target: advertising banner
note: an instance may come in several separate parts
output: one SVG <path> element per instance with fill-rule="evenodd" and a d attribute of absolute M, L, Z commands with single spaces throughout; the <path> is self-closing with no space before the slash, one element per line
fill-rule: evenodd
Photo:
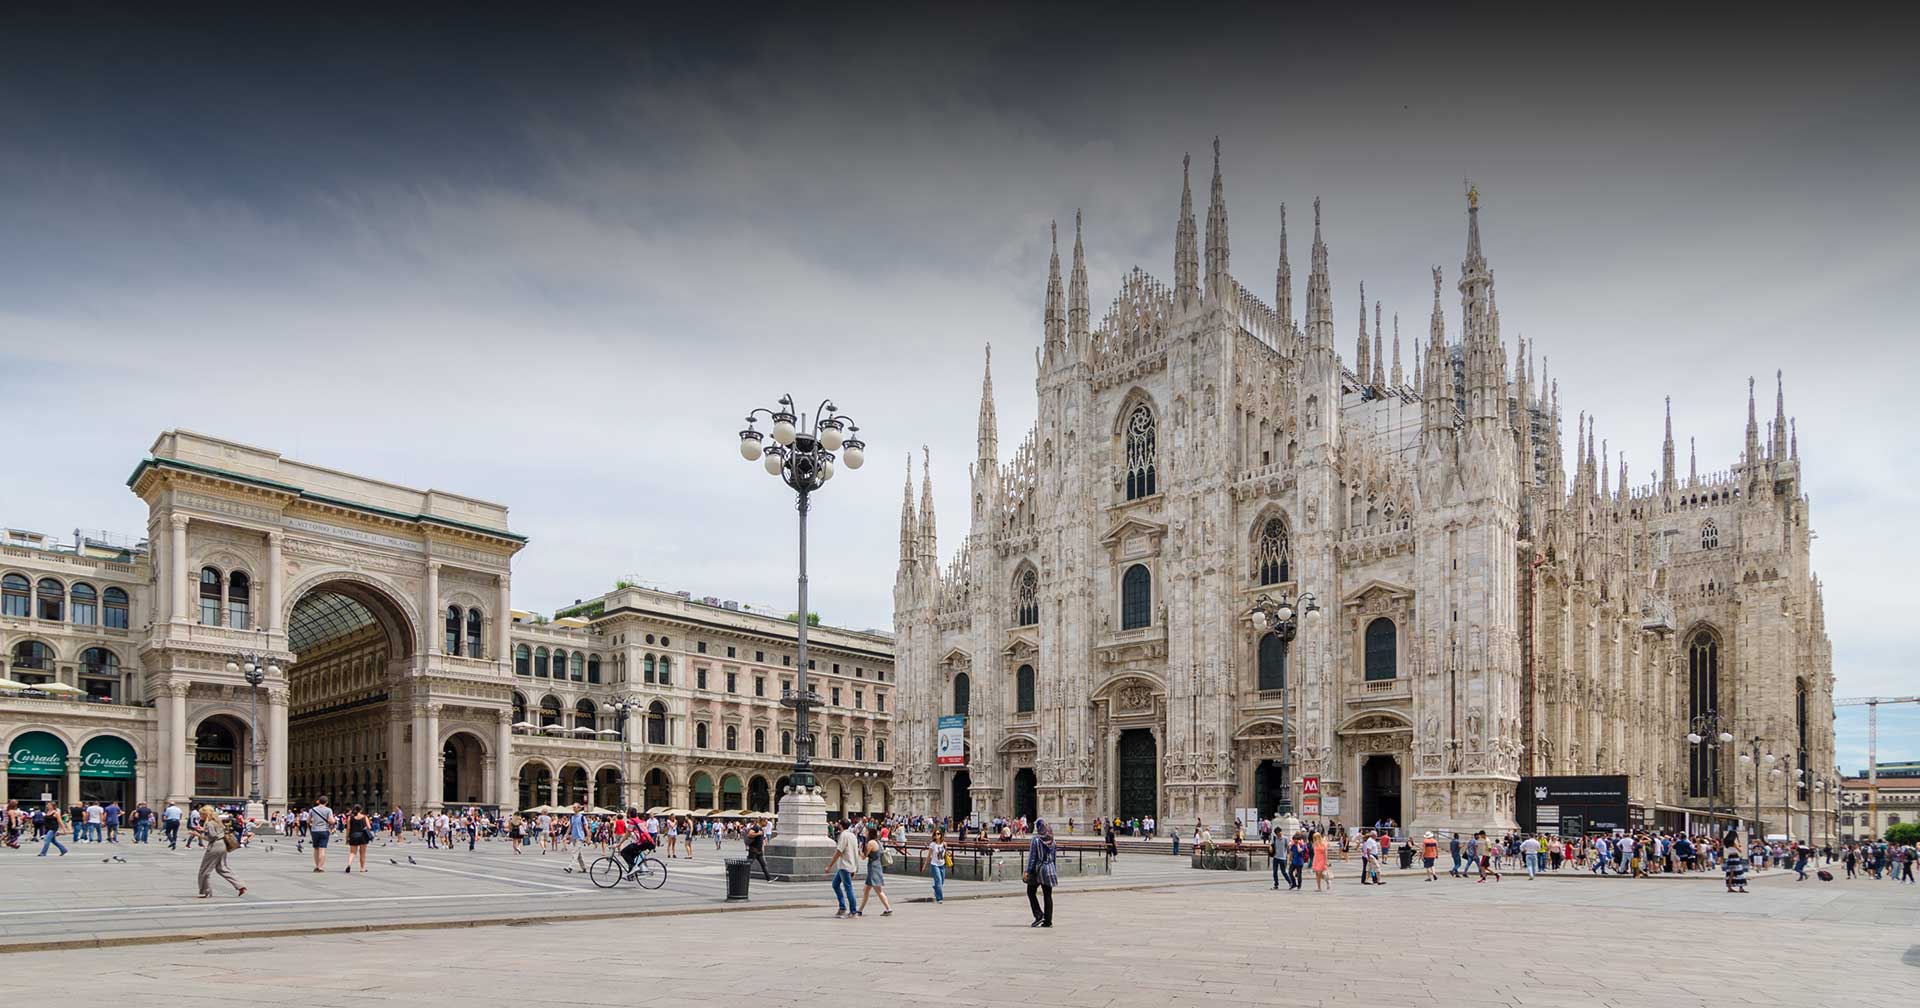
<path fill-rule="evenodd" d="M 16 739 L 10 761 L 9 773 L 14 776 L 29 777 L 63 777 L 66 771 L 67 749 L 63 742 L 48 732 L 26 732 Z"/>
<path fill-rule="evenodd" d="M 115 736 L 101 736 L 88 741 L 82 748 L 80 776 L 90 778 L 134 779 L 135 774 L 135 755 L 132 746 L 125 740 Z"/>
<path fill-rule="evenodd" d="M 1308 816 L 1317 816 L 1322 814 L 1322 806 L 1320 790 L 1320 778 L 1315 775 L 1303 776 L 1302 783 L 1302 814 Z"/>
<path fill-rule="evenodd" d="M 939 717 L 937 741 L 937 766 L 964 766 L 966 762 L 964 735 L 966 719 L 965 715 L 948 715 Z"/>

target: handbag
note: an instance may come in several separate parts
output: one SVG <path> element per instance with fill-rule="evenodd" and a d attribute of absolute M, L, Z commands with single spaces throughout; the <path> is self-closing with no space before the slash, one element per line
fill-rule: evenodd
<path fill-rule="evenodd" d="M 240 844 L 239 840 L 236 834 L 230 831 L 222 835 L 222 840 L 224 847 L 227 852 L 231 852 L 235 851 L 239 848 Z"/>

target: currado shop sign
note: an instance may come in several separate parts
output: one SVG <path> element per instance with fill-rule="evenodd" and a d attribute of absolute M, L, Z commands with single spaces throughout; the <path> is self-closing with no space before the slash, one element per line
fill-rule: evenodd
<path fill-rule="evenodd" d="M 88 778 L 131 779 L 135 776 L 135 755 L 132 746 L 126 741 L 116 736 L 102 736 L 88 741 L 82 750 L 80 776 Z"/>
<path fill-rule="evenodd" d="M 62 777 L 66 771 L 67 749 L 63 742 L 51 734 L 36 731 L 22 734 L 14 741 L 10 758 L 9 774 L 17 776 Z"/>

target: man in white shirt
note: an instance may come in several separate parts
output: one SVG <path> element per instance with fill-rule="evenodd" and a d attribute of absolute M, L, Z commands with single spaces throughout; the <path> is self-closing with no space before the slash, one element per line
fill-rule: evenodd
<path fill-rule="evenodd" d="M 1380 843 L 1370 831 L 1366 836 L 1362 845 L 1363 863 L 1361 884 L 1380 884 L 1378 875 L 1381 850 Z"/>
<path fill-rule="evenodd" d="M 1535 878 L 1540 867 L 1541 844 L 1537 836 L 1529 835 L 1521 843 L 1520 847 L 1525 868 L 1530 879 Z"/>
<path fill-rule="evenodd" d="M 88 839 L 94 842 L 104 842 L 105 809 L 96 801 L 89 803 L 85 810 Z"/>
<path fill-rule="evenodd" d="M 325 853 L 329 843 L 335 817 L 333 811 L 327 804 L 327 796 L 321 796 L 307 811 L 307 822 L 314 863 L 313 872 L 323 872 L 325 868 Z"/>
<path fill-rule="evenodd" d="M 179 830 L 183 813 L 179 806 L 175 803 L 170 802 L 163 811 L 161 816 L 164 831 L 170 851 L 177 848 Z"/>
<path fill-rule="evenodd" d="M 861 865 L 860 842 L 853 829 L 843 822 L 836 841 L 836 852 L 827 868 L 837 902 L 836 919 L 860 915 L 857 906 L 851 872 Z"/>

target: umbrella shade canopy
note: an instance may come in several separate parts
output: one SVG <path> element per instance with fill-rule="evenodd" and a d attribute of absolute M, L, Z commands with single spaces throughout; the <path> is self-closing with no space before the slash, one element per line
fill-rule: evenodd
<path fill-rule="evenodd" d="M 740 813 L 735 810 L 726 810 L 711 814 L 710 818 L 721 819 L 735 819 L 740 818 Z"/>
<path fill-rule="evenodd" d="M 689 814 L 695 817 L 708 817 L 712 815 L 714 811 L 712 808 L 695 809 Z"/>
<path fill-rule="evenodd" d="M 82 694 L 85 690 L 63 683 L 55 682 L 28 687 L 43 692 L 65 694 Z"/>
<path fill-rule="evenodd" d="M 584 725 L 580 725 L 571 730 L 576 733 L 595 734 L 595 729 Z"/>
<path fill-rule="evenodd" d="M 610 816 L 620 814 L 612 810 L 595 805 L 586 810 L 587 814 L 602 816 Z"/>
<path fill-rule="evenodd" d="M 0 678 L 0 690 L 24 690 L 34 688 L 32 685 L 14 680 L 5 678 Z"/>
<path fill-rule="evenodd" d="M 600 729 L 595 733 L 599 735 L 610 736 L 619 736 L 621 732 L 615 729 Z"/>
<path fill-rule="evenodd" d="M 676 807 L 665 810 L 662 814 L 670 816 L 685 816 L 698 814 L 683 808 Z"/>
<path fill-rule="evenodd" d="M 528 730 L 540 727 L 534 723 L 526 721 L 520 721 L 512 723 L 511 727 L 520 730 Z"/>
<path fill-rule="evenodd" d="M 666 806 L 656 806 L 647 810 L 647 815 L 654 816 L 668 814 L 672 814 L 673 810 Z"/>
<path fill-rule="evenodd" d="M 563 732 L 567 730 L 564 726 L 557 723 L 549 723 L 541 727 L 543 731 Z"/>

